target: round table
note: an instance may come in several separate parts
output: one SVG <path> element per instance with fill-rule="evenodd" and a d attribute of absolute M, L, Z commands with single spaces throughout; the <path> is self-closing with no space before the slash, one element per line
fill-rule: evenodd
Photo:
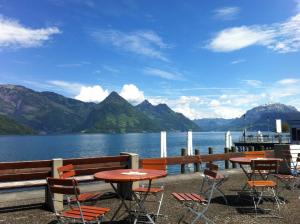
<path fill-rule="evenodd" d="M 251 165 L 251 161 L 255 160 L 272 161 L 282 161 L 282 159 L 280 158 L 274 158 L 256 157 L 237 157 L 233 158 L 230 158 L 229 161 L 233 163 L 238 163 L 243 171 L 248 180 L 248 181 L 252 179 L 252 172 L 247 171 L 244 166 L 245 165 Z M 246 188 L 247 184 L 246 183 L 242 189 L 243 191 Z"/>
<path fill-rule="evenodd" d="M 239 163 L 241 165 L 250 165 L 252 160 L 273 160 L 282 161 L 282 159 L 280 158 L 273 158 L 257 157 L 237 157 L 233 158 L 228 159 L 233 163 Z"/>
<path fill-rule="evenodd" d="M 110 183 L 115 192 L 119 197 L 121 199 L 121 203 L 112 217 L 111 220 L 112 222 L 116 216 L 119 212 L 122 207 L 125 207 L 126 212 L 131 216 L 132 212 L 125 202 L 125 198 L 128 196 L 123 196 L 114 184 L 123 185 L 129 184 L 127 195 L 130 194 L 135 201 L 137 205 L 137 210 L 134 214 L 134 223 L 136 222 L 141 214 L 145 215 L 150 223 L 155 224 L 154 220 L 151 217 L 148 213 L 144 205 L 145 202 L 151 187 L 152 180 L 162 178 L 167 176 L 167 172 L 163 170 L 141 169 L 119 169 L 115 170 L 112 170 L 99 172 L 94 175 L 95 179 L 104 181 Z M 132 183 L 136 181 L 144 181 L 148 179 L 148 190 L 142 198 L 137 196 L 132 190 Z"/>
<path fill-rule="evenodd" d="M 106 182 L 113 183 L 128 182 L 132 182 L 146 180 L 152 180 L 162 178 L 167 176 L 167 172 L 163 170 L 142 169 L 118 169 L 116 170 L 112 170 L 99 172 L 94 175 L 95 179 L 102 180 Z"/>

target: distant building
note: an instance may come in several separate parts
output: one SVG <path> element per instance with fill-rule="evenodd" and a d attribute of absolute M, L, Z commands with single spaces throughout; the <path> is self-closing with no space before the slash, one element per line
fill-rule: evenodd
<path fill-rule="evenodd" d="M 300 120 L 291 120 L 289 121 L 288 122 L 290 131 L 291 141 L 292 144 L 300 144 Z"/>

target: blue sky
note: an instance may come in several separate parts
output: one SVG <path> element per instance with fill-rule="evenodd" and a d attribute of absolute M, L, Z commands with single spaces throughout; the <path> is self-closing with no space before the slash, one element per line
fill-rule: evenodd
<path fill-rule="evenodd" d="M 110 0 L 0 0 L 0 83 L 20 84 L 38 91 L 53 91 L 63 95 L 85 101 L 101 102 L 111 91 L 116 91 L 134 105 L 146 99 L 154 104 L 166 103 L 174 110 L 182 113 L 191 119 L 207 117 L 219 117 L 230 118 L 240 116 L 247 110 L 258 105 L 277 102 L 293 105 L 300 110 L 300 1 L 290 0 L 251 0 L 190 1 Z"/>

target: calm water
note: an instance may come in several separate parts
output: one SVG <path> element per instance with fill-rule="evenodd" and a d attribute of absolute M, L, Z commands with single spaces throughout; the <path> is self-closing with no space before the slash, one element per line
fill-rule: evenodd
<path fill-rule="evenodd" d="M 0 161 L 40 160 L 44 159 L 61 158 L 71 158 L 97 156 L 104 156 L 117 155 L 121 152 L 132 152 L 140 154 L 143 157 L 160 157 L 160 133 L 135 133 L 133 134 L 87 134 L 81 135 L 77 134 L 69 135 L 37 136 L 0 136 Z M 215 147 L 215 152 L 223 152 L 224 144 L 224 132 L 193 132 L 193 144 L 194 148 L 200 148 L 201 153 L 206 154 L 208 146 Z M 180 149 L 186 147 L 187 141 L 186 133 L 180 133 L 167 133 L 167 140 L 168 156 L 180 155 Z M 240 135 L 238 132 L 233 132 L 233 140 L 237 140 Z"/>
<path fill-rule="evenodd" d="M 135 133 L 133 134 L 86 134 L 82 135 L 78 134 L 66 135 L 40 136 L 0 136 L 0 161 L 15 161 L 40 160 L 58 158 L 72 158 L 98 156 L 104 156 L 119 155 L 120 152 L 132 152 L 137 153 L 142 157 L 160 157 L 160 133 Z M 214 147 L 215 153 L 224 151 L 224 132 L 193 132 L 193 147 L 200 149 L 201 153 L 206 154 L 209 146 Z M 181 148 L 186 147 L 187 143 L 187 133 L 167 133 L 167 150 L 168 156 L 178 156 L 181 152 Z M 181 167 L 172 165 L 169 169 L 169 173 L 177 173 Z M 232 132 L 233 141 L 238 139 L 241 133 Z"/>

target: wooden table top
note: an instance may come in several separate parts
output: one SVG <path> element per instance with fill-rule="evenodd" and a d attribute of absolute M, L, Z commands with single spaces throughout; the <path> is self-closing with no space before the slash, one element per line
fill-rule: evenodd
<path fill-rule="evenodd" d="M 251 161 L 254 160 L 273 160 L 282 161 L 282 159 L 280 158 L 269 158 L 259 157 L 255 158 L 254 156 L 254 158 L 248 157 L 234 157 L 236 158 L 232 158 L 228 159 L 232 162 L 233 162 L 241 164 L 251 164 Z"/>
<path fill-rule="evenodd" d="M 167 172 L 162 170 L 142 169 L 119 169 L 115 170 L 112 170 L 99 172 L 94 175 L 95 179 L 100 180 L 102 180 L 108 182 L 130 182 L 146 180 L 150 180 L 162 178 L 167 176 Z"/>

